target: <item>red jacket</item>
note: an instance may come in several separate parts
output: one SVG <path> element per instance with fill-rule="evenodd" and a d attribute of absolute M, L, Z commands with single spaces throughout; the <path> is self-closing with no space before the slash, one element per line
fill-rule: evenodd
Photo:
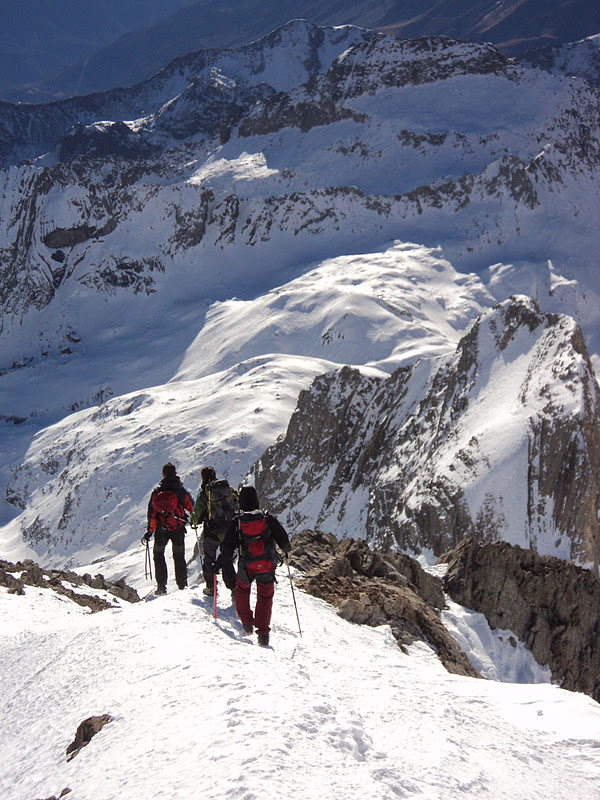
<path fill-rule="evenodd" d="M 185 511 L 191 513 L 194 507 L 194 503 L 190 494 L 183 486 L 179 477 L 174 477 L 164 478 L 156 488 L 152 492 L 148 506 L 147 519 L 148 517 L 148 531 L 153 534 L 161 523 L 160 517 L 154 509 L 152 501 L 155 494 L 164 491 L 171 491 L 175 493 Z M 188 517 L 179 524 L 172 528 L 177 529 L 183 527 Z"/>

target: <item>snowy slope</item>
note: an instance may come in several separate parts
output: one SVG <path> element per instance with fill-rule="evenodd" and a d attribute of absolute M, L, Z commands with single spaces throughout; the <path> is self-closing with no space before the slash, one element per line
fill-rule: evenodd
<path fill-rule="evenodd" d="M 591 699 L 545 684 L 521 685 L 450 676 L 426 644 L 415 645 L 404 655 L 387 628 L 363 628 L 341 620 L 328 605 L 295 590 L 303 634 L 299 636 L 288 580 L 281 575 L 275 599 L 271 649 L 261 649 L 243 636 L 230 604 L 220 599 L 218 621 L 213 620 L 211 603 L 194 587 L 143 603 L 89 615 L 48 590 L 29 590 L 22 598 L 0 591 L 0 668 L 3 678 L 3 723 L 0 729 L 0 795 L 11 800 L 47 797 L 69 787 L 77 800 L 175 797 L 179 799 L 270 796 L 291 800 L 423 798 L 441 800 L 457 797 L 498 800 L 566 800 L 597 797 L 600 762 L 600 708 Z M 107 713 L 113 718 L 72 761 L 66 763 L 65 752 L 83 718 Z M 508 678 L 522 654 L 497 638 L 496 673 Z M 485 661 L 483 642 L 473 633 L 472 645 Z M 540 671 L 529 674 L 532 680 L 544 680 Z"/>
<path fill-rule="evenodd" d="M 176 283 L 175 298 L 227 299 L 244 287 L 244 299 L 282 284 L 282 270 L 300 270 L 329 256 L 377 249 L 392 238 L 440 246 L 458 268 L 482 270 L 497 262 L 538 265 L 553 261 L 557 270 L 578 281 L 599 309 L 597 290 L 598 125 L 598 94 L 581 81 L 561 78 L 506 62 L 492 47 L 435 39 L 400 41 L 351 28 L 323 30 L 298 21 L 252 45 L 229 52 L 212 51 L 169 66 L 149 82 L 117 94 L 87 98 L 82 108 L 61 104 L 33 111 L 17 107 L 0 109 L 6 146 L 15 148 L 16 156 L 53 154 L 1 174 L 3 200 L 0 239 L 5 284 L 2 324 L 9 356 L 39 355 L 35 334 L 54 325 L 45 312 L 47 305 L 76 306 L 96 292 L 110 308 L 129 292 L 136 317 L 148 311 L 147 295 L 158 290 L 168 306 Z M 24 316 L 33 329 L 30 341 L 22 342 L 18 328 Z M 75 313 L 73 327 L 85 326 L 85 316 Z"/>
<path fill-rule="evenodd" d="M 171 346 L 170 374 L 162 376 L 163 384 L 110 398 L 100 405 L 74 413 L 39 433 L 28 448 L 9 488 L 9 500 L 23 510 L 3 532 L 3 551 L 6 557 L 21 558 L 34 547 L 34 559 L 46 563 L 89 564 L 92 560 L 136 546 L 144 527 L 147 498 L 165 460 L 173 459 L 189 491 L 197 492 L 201 467 L 210 462 L 236 485 L 267 447 L 284 431 L 301 389 L 308 387 L 316 375 L 349 363 L 363 366 L 367 372 L 383 376 L 402 364 L 452 351 L 476 315 L 493 301 L 477 276 L 460 274 L 435 250 L 398 243 L 383 252 L 333 259 L 272 292 L 249 301 L 235 300 L 215 304 L 208 310 L 201 331 L 186 349 L 177 354 L 175 341 L 165 333 L 164 352 Z M 138 369 L 139 342 L 135 340 L 120 349 L 120 361 L 131 370 Z M 23 392 L 15 398 L 23 409 Z"/>

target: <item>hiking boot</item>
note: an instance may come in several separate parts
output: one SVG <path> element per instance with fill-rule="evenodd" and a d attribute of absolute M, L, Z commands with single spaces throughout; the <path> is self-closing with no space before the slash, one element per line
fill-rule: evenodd
<path fill-rule="evenodd" d="M 268 633 L 264 634 L 265 633 L 261 634 L 258 634 L 258 643 L 260 646 L 267 647 L 269 644 L 269 635 Z"/>
<path fill-rule="evenodd" d="M 214 590 L 212 586 L 206 585 L 203 590 L 203 593 L 208 596 L 214 596 Z"/>
<path fill-rule="evenodd" d="M 167 593 L 167 589 L 165 585 L 158 585 L 156 589 L 156 595 L 166 595 Z"/>
<path fill-rule="evenodd" d="M 245 633 L 250 634 L 254 633 L 254 628 L 252 624 L 243 624 L 242 626 Z"/>
<path fill-rule="evenodd" d="M 179 585 L 178 584 L 178 588 L 181 590 L 187 588 L 187 583 Z"/>

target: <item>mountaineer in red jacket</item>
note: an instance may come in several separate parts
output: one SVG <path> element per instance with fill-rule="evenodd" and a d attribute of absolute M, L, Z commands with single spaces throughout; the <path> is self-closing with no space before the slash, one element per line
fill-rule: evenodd
<path fill-rule="evenodd" d="M 260 510 L 256 489 L 252 486 L 243 486 L 238 497 L 240 512 L 228 526 L 217 565 L 223 567 L 233 560 L 236 549 L 239 549 L 239 556 L 235 600 L 237 612 L 246 633 L 252 633 L 255 626 L 259 645 L 268 647 L 275 577 L 275 570 L 278 564 L 277 545 L 286 555 L 291 548 L 288 536 L 284 528 L 274 516 Z M 256 581 L 257 598 L 254 615 L 250 607 L 250 592 L 252 581 Z"/>
<path fill-rule="evenodd" d="M 149 501 L 147 514 L 148 526 L 144 539 L 147 543 L 154 533 L 154 545 L 153 552 L 157 585 L 156 594 L 165 594 L 168 575 L 164 552 L 168 541 L 172 541 L 172 550 L 175 569 L 175 576 L 178 587 L 183 590 L 187 585 L 187 567 L 185 557 L 185 525 L 188 520 L 187 513 L 193 510 L 194 502 L 189 492 L 184 488 L 173 464 L 169 462 L 162 467 L 162 480 L 152 493 Z"/>

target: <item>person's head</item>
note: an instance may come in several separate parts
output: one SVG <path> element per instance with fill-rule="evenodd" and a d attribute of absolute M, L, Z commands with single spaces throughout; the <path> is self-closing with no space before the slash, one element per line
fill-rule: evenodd
<path fill-rule="evenodd" d="M 172 478 L 176 477 L 176 467 L 170 462 L 168 462 L 163 465 L 162 472 L 163 478 Z"/>
<path fill-rule="evenodd" d="M 201 469 L 201 481 L 203 485 L 216 480 L 216 473 L 214 467 L 208 466 Z"/>
<path fill-rule="evenodd" d="M 247 485 L 242 487 L 239 493 L 239 506 L 242 511 L 251 511 L 259 509 L 259 504 L 257 492 L 254 486 Z"/>

